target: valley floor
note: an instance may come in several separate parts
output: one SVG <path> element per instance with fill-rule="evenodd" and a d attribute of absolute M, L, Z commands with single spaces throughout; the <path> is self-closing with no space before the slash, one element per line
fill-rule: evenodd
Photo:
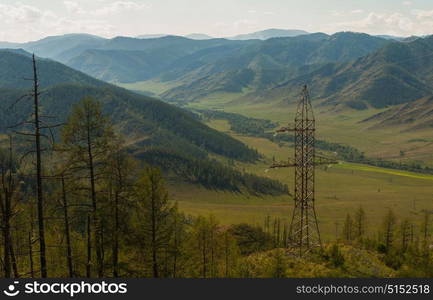
<path fill-rule="evenodd" d="M 429 175 L 348 163 L 320 167 L 316 169 L 316 204 L 322 235 L 325 241 L 335 240 L 335 236 L 341 234 L 344 221 L 348 213 L 352 214 L 361 206 L 365 209 L 369 229 L 373 231 L 381 225 L 383 217 L 389 209 L 393 210 L 399 219 L 407 218 L 416 223 L 421 223 L 424 210 L 431 210 L 433 190 L 433 176 Z M 267 216 L 280 218 L 283 222 L 288 223 L 291 215 L 293 200 L 291 196 L 273 197 L 269 196 L 261 197 L 243 194 L 208 190 L 183 184 L 172 185 L 172 198 L 178 201 L 181 209 L 193 215 L 201 215 L 212 214 L 224 224 L 245 223 L 263 225 Z M 242 136 L 231 132 L 226 121 L 216 120 L 208 124 L 213 127 L 226 132 L 250 146 L 259 150 L 265 157 L 257 164 L 246 164 L 236 163 L 238 168 L 242 168 L 249 172 L 279 180 L 289 185 L 289 192 L 293 192 L 293 169 L 268 169 L 274 155 L 277 160 L 283 160 L 292 155 L 292 148 L 282 147 L 266 139 Z"/>

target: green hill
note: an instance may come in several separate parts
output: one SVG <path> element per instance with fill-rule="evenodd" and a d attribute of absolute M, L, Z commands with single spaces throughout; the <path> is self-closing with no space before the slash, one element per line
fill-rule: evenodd
<path fill-rule="evenodd" d="M 251 42 L 230 41 L 223 39 L 195 40 L 176 36 L 167 36 L 162 38 L 152 39 L 140 39 L 120 37 L 107 41 L 104 45 L 94 49 L 89 49 L 70 59 L 67 63 L 69 66 L 103 80 L 114 82 L 133 82 L 145 80 L 159 76 L 163 73 L 187 67 L 192 63 L 200 65 L 210 53 L 205 50 L 214 49 L 211 54 L 219 56 L 222 55 L 217 52 L 226 49 L 232 50 Z"/>
<path fill-rule="evenodd" d="M 220 172 L 228 181 L 234 174 L 234 170 L 217 162 L 209 163 L 209 156 L 220 156 L 230 159 L 253 162 L 259 158 L 259 154 L 239 141 L 204 124 L 194 114 L 152 98 L 136 94 L 124 89 L 97 80 L 54 61 L 43 59 L 37 59 L 38 70 L 41 81 L 41 103 L 43 115 L 55 116 L 52 122 L 57 123 L 65 121 L 73 105 L 86 96 L 93 97 L 103 104 L 104 113 L 110 116 L 117 130 L 124 134 L 130 150 L 134 153 L 142 153 L 144 149 L 157 149 L 174 152 L 176 157 L 181 156 L 184 163 L 191 169 L 199 169 L 201 165 L 206 164 L 207 173 Z M 33 107 L 31 99 L 26 98 L 13 105 L 21 96 L 29 92 L 32 83 L 21 78 L 31 77 L 31 57 L 7 51 L 0 51 L 0 92 L 2 99 L 0 103 L 0 131 L 5 134 L 9 127 L 19 123 L 31 115 Z M 269 192 L 284 193 L 284 187 L 277 184 L 275 189 L 271 180 Z M 252 180 L 257 183 L 270 181 L 254 176 Z M 169 157 L 165 157 L 163 168 L 168 166 Z M 238 180 L 244 175 L 236 173 Z M 204 179 L 194 183 L 203 183 Z M 182 166 L 176 165 L 177 169 Z"/>
<path fill-rule="evenodd" d="M 231 52 L 217 60 L 201 65 L 185 74 L 180 74 L 178 80 L 183 84 L 165 92 L 160 96 L 165 99 L 173 101 L 193 101 L 217 92 L 240 92 L 247 87 L 254 93 L 260 90 L 273 88 L 289 80 L 321 68 L 324 64 L 332 62 L 346 62 L 368 54 L 382 47 L 389 42 L 383 39 L 363 34 L 344 32 L 330 36 L 320 33 L 289 38 L 275 38 L 264 41 L 259 41 Z M 161 76 L 162 82 L 167 78 Z"/>
<path fill-rule="evenodd" d="M 161 135 L 160 140 L 166 134 L 174 135 L 184 143 L 201 151 L 207 151 L 237 159 L 243 159 L 242 156 L 248 160 L 257 158 L 256 154 L 236 140 L 208 127 L 197 120 L 195 116 L 190 113 L 152 98 L 136 94 L 100 81 L 51 60 L 38 60 L 38 71 L 40 75 L 40 85 L 43 90 L 42 103 L 45 114 L 58 116 L 61 122 L 67 117 L 71 106 L 85 96 L 92 96 L 102 102 L 106 113 L 126 131 L 130 134 L 145 135 Z M 20 78 L 31 77 L 31 61 L 30 57 L 6 51 L 0 51 L 0 86 L 2 90 L 1 112 L 2 114 L 1 121 L 2 126 L 10 125 L 28 114 L 33 107 L 22 101 L 14 109 L 15 115 L 10 114 L 7 109 L 18 96 L 25 93 L 26 89 L 31 87 L 30 83 Z M 162 130 L 164 134 L 155 134 L 156 130 Z"/>
<path fill-rule="evenodd" d="M 291 93 L 293 89 L 305 83 L 310 86 L 312 95 L 317 99 L 324 99 L 323 103 L 336 106 L 344 105 L 357 109 L 363 109 L 370 106 L 378 108 L 409 102 L 430 95 L 433 85 L 431 81 L 433 74 L 433 36 L 407 43 L 391 43 L 371 54 L 348 63 L 328 64 L 312 72 L 287 81 L 271 91 L 272 97 L 277 98 Z"/>
<path fill-rule="evenodd" d="M 432 106 L 433 102 L 433 96 L 423 98 L 397 106 L 392 107 L 380 113 L 374 115 L 362 121 L 366 123 L 372 124 L 371 129 L 384 128 L 395 128 L 395 126 L 404 126 L 403 131 L 411 131 L 433 127 L 433 110 Z"/>

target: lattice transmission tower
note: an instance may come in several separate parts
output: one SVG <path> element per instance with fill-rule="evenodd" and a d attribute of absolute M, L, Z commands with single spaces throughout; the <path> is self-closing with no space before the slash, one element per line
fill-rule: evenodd
<path fill-rule="evenodd" d="M 294 132 L 294 160 L 289 159 L 288 162 L 274 163 L 270 168 L 290 167 L 294 167 L 295 171 L 295 180 L 294 207 L 290 227 L 290 233 L 288 243 L 289 248 L 296 248 L 301 256 L 314 247 L 321 246 L 321 240 L 317 216 L 315 208 L 315 166 L 322 164 L 329 164 L 336 163 L 336 161 L 315 155 L 315 120 L 307 86 L 305 85 L 302 90 L 301 97 L 298 103 L 294 126 L 284 127 L 278 130 L 277 133 L 288 132 Z"/>

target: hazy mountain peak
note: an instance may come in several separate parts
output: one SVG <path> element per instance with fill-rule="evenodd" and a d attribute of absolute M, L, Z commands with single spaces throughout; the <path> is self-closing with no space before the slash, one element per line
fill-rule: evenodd
<path fill-rule="evenodd" d="M 272 29 L 268 29 L 251 33 L 245 34 L 235 35 L 237 36 L 230 37 L 227 39 L 238 40 L 242 40 L 257 39 L 264 40 L 275 37 L 293 37 L 301 35 L 308 34 L 308 32 L 302 30 L 292 29 L 280 29 L 270 28 Z"/>
<path fill-rule="evenodd" d="M 201 40 L 212 39 L 213 37 L 206 34 L 198 33 L 190 33 L 192 34 L 185 35 L 185 37 L 190 39 Z"/>
<path fill-rule="evenodd" d="M 139 35 L 134 38 L 142 39 L 146 39 L 159 38 L 169 36 L 169 34 L 142 34 L 144 35 Z"/>

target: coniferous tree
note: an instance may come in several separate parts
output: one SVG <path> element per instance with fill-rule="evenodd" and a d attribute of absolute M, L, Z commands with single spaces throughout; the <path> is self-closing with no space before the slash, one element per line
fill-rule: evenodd
<path fill-rule="evenodd" d="M 406 251 L 410 242 L 411 236 L 411 225 L 412 225 L 408 219 L 404 219 L 401 223 L 400 231 L 401 241 L 401 249 L 403 252 Z"/>
<path fill-rule="evenodd" d="M 173 206 L 168 202 L 168 195 L 164 185 L 164 181 L 160 170 L 152 167 L 147 167 L 145 171 L 140 177 L 136 183 L 135 194 L 136 210 L 139 223 L 138 226 L 139 236 L 143 241 L 145 249 L 150 255 L 150 257 L 145 257 L 145 265 L 150 267 L 152 276 L 156 278 L 160 277 L 162 256 L 170 240 L 173 229 L 171 217 L 174 212 Z"/>
<path fill-rule="evenodd" d="M 120 235 L 123 227 L 122 224 L 128 223 L 130 214 L 128 211 L 132 205 L 132 199 L 134 183 L 137 171 L 137 163 L 124 149 L 123 141 L 118 137 L 113 143 L 112 150 L 108 157 L 107 167 L 104 171 L 107 175 L 105 184 L 108 191 L 110 201 L 108 201 L 109 209 L 111 217 L 110 228 L 112 263 L 113 277 L 119 277 L 119 264 L 120 242 Z"/>
<path fill-rule="evenodd" d="M 383 222 L 383 236 L 385 244 L 386 250 L 389 251 L 393 244 L 394 240 L 395 231 L 396 217 L 394 213 L 390 208 Z"/>
<path fill-rule="evenodd" d="M 364 210 L 361 205 L 357 211 L 356 210 L 354 221 L 354 234 L 356 238 L 361 238 L 364 236 L 366 229 L 366 215 Z"/>
<path fill-rule="evenodd" d="M 349 241 L 349 242 L 353 240 L 353 220 L 349 213 L 347 215 L 344 223 L 343 230 L 343 236 L 344 240 Z"/>
<path fill-rule="evenodd" d="M 101 104 L 91 98 L 83 98 L 79 103 L 73 106 L 72 112 L 67 122 L 62 131 L 62 147 L 71 157 L 73 167 L 80 178 L 86 179 L 90 196 L 91 218 L 92 223 L 90 227 L 89 237 L 93 235 L 93 243 L 96 254 L 97 270 L 98 277 L 103 277 L 104 273 L 102 234 L 102 230 L 98 208 L 99 204 L 97 192 L 98 184 L 102 179 L 102 171 L 106 165 L 114 135 L 110 121 L 103 115 Z M 92 264 L 90 259 L 89 264 Z"/>

